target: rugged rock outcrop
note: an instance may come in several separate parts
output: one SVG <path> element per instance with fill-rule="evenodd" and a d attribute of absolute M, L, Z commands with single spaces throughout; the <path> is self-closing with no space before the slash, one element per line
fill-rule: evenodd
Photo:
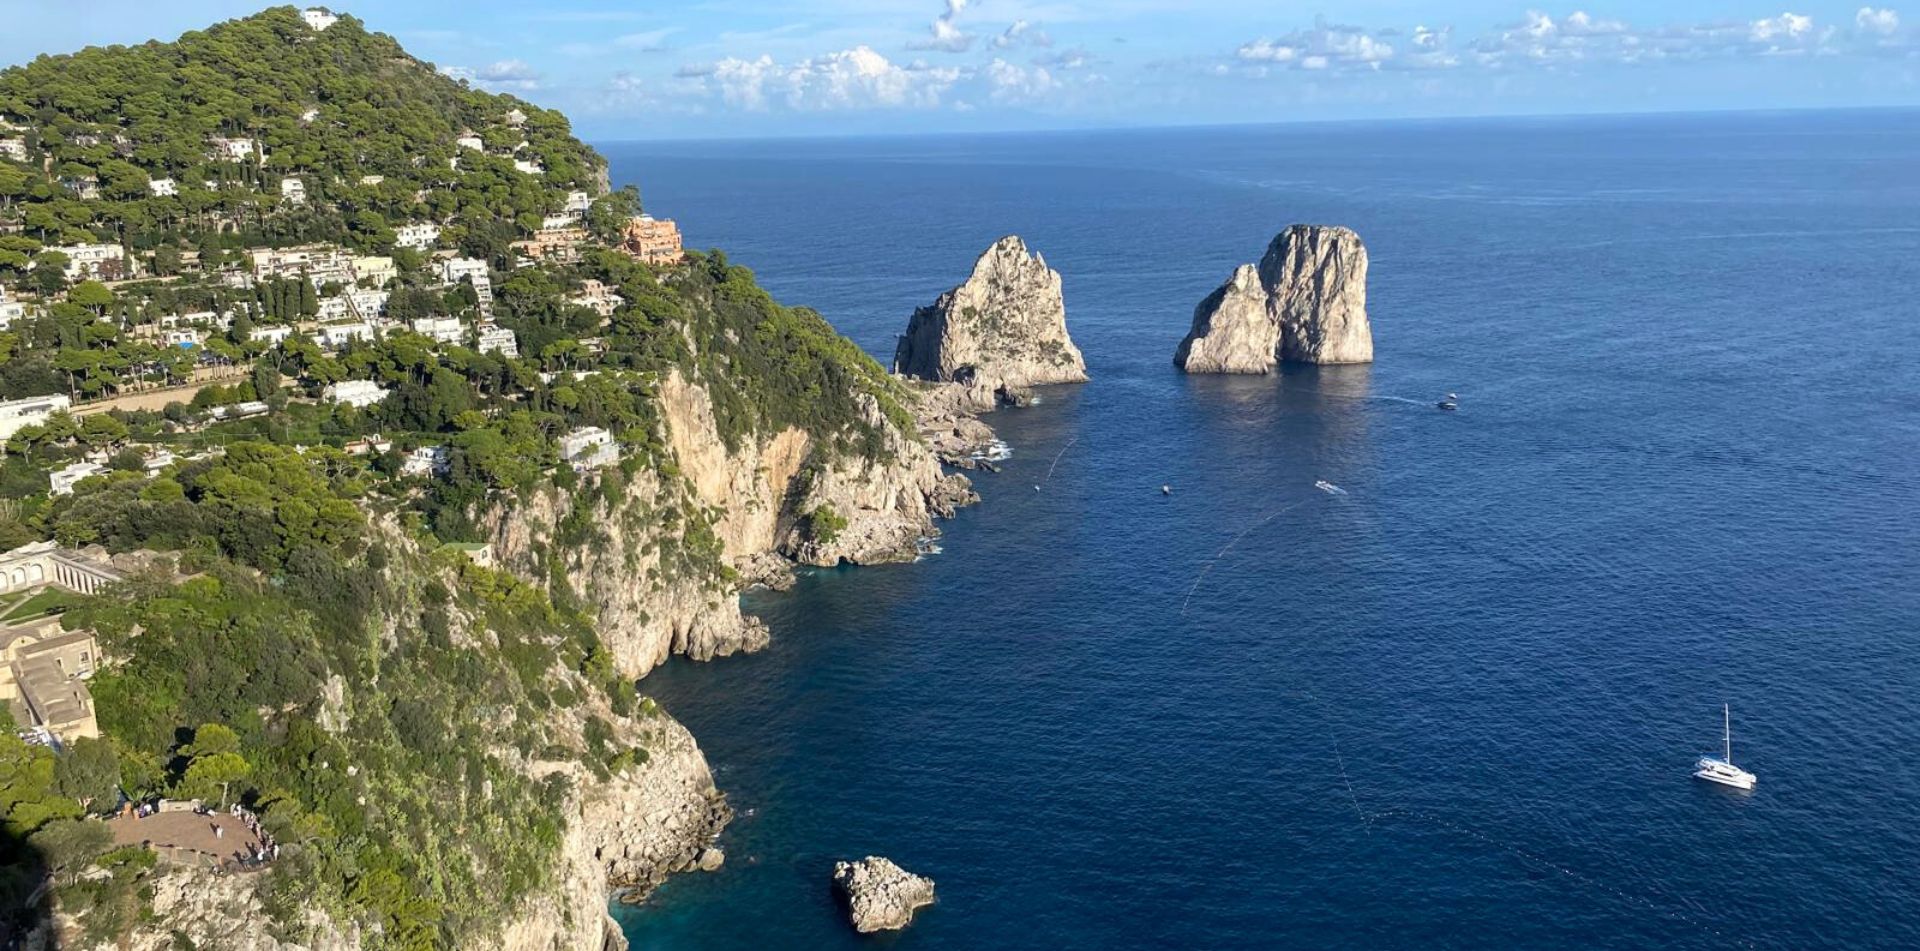
<path fill-rule="evenodd" d="M 556 573 L 582 602 L 596 607 L 600 634 L 620 671 L 639 678 L 675 653 L 701 661 L 766 646 L 769 635 L 763 623 L 740 612 L 737 597 L 742 582 L 780 585 L 783 561 L 823 566 L 911 561 L 938 531 L 934 521 L 977 499 L 964 476 L 945 473 L 929 446 L 895 424 L 872 395 L 860 397 L 862 421 L 882 434 L 878 453 L 820 453 L 807 432 L 791 429 L 729 449 L 722 439 L 707 390 L 675 373 L 660 384 L 660 406 L 671 467 L 639 466 L 629 473 L 607 470 L 572 490 L 549 486 L 485 514 L 485 524 L 500 564 L 522 577 L 552 587 Z M 698 550 L 688 539 L 711 537 L 719 551 Z M 591 532 L 591 539 L 567 539 L 567 526 Z"/>
<path fill-rule="evenodd" d="M 836 862 L 833 878 L 835 886 L 846 902 L 852 924 L 861 934 L 907 927 L 918 909 L 934 902 L 934 881 L 909 873 L 887 858 L 869 856 L 859 862 Z"/>
<path fill-rule="evenodd" d="M 633 901 L 643 897 L 673 873 L 717 870 L 715 839 L 733 814 L 713 782 L 707 762 L 688 730 L 662 713 L 641 718 L 624 738 L 649 750 L 648 760 L 603 782 L 585 774 L 574 764 L 553 768 L 573 778 L 576 791 L 566 808 L 567 822 L 556 886 L 546 897 L 526 904 L 512 916 L 498 943 L 504 951 L 599 951 L 606 947 L 625 948 L 624 937 L 605 910 L 609 893 Z"/>
<path fill-rule="evenodd" d="M 1280 361 L 1319 364 L 1367 363 L 1373 360 L 1372 336 L 1366 308 L 1367 251 L 1356 233 L 1342 226 L 1292 225 L 1274 239 L 1258 266 L 1245 265 L 1196 308 L 1191 329 L 1176 351 L 1175 364 L 1189 373 L 1270 373 Z"/>
<path fill-rule="evenodd" d="M 914 313 L 905 334 L 898 339 L 893 372 L 923 380 L 960 383 L 990 396 L 989 403 L 1019 399 L 1020 391 L 1035 385 L 1086 382 L 1085 360 L 1068 335 L 1061 277 L 1015 235 L 997 242 L 978 259 L 968 280 Z"/>

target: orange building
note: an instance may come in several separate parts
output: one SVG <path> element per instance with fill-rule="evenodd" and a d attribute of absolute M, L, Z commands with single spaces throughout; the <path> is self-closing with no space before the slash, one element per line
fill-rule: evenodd
<path fill-rule="evenodd" d="M 624 230 L 620 249 L 644 263 L 657 266 L 679 264 L 683 258 L 682 238 L 675 222 L 670 219 L 658 219 L 644 215 L 630 220 Z"/>

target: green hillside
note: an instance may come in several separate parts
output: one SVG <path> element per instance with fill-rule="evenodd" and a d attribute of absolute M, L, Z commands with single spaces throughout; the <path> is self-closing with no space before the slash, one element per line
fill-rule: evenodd
<path fill-rule="evenodd" d="M 294 7 L 280 7 L 164 42 L 90 49 L 0 71 L 0 124 L 0 137 L 23 136 L 29 156 L 25 164 L 0 158 L 0 215 L 17 217 L 26 236 L 50 245 L 112 239 L 140 250 L 211 231 L 238 232 L 252 244 L 344 239 L 369 247 L 379 244 L 383 230 L 406 221 L 517 221 L 531 230 L 541 215 L 558 210 L 570 189 L 598 190 L 605 162 L 573 136 L 562 114 L 470 88 L 406 54 L 396 42 L 346 15 L 324 32 L 309 28 Z M 298 177 L 312 200 L 306 209 L 282 198 L 280 181 Z M 219 139 L 256 143 L 250 159 L 217 151 Z M 482 137 L 486 151 L 460 147 L 455 140 L 468 131 Z M 171 179 L 178 194 L 155 196 L 149 182 Z M 517 171 L 515 160 L 537 163 L 545 174 Z M 508 124 L 515 109 L 525 120 Z"/>

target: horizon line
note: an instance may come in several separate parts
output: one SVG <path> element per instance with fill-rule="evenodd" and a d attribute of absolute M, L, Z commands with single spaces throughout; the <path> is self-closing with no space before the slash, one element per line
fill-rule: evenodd
<path fill-rule="evenodd" d="M 1429 116 L 1413 115 L 1370 117 L 1261 120 L 1241 122 L 1098 124 L 1027 128 L 939 129 L 914 132 L 885 131 L 828 133 L 782 132 L 741 135 L 698 135 L 621 138 L 573 134 L 593 144 L 613 145 L 775 141 L 821 141 L 884 140 L 965 137 L 1028 136 L 1138 132 L 1227 130 L 1298 127 L 1569 120 L 1752 116 L 1780 116 L 1833 113 L 1920 112 L 1920 102 L 1908 104 L 1769 107 L 1685 108 L 1627 111 L 1602 110 L 1583 112 L 1475 113 Z"/>

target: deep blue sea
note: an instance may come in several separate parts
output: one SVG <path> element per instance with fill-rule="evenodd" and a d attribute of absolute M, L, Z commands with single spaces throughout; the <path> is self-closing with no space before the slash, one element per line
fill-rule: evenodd
<path fill-rule="evenodd" d="M 679 219 L 694 246 L 724 248 L 785 302 L 812 306 L 884 361 L 912 310 L 960 280 L 995 237 L 1018 232 L 1064 275 L 1070 326 L 1095 379 L 990 419 L 1016 453 L 919 565 L 813 573 L 790 594 L 749 596 L 776 634 L 762 655 L 660 669 L 640 685 L 695 731 L 738 811 L 721 873 L 677 878 L 623 921 L 636 948 L 1762 948 L 1920 948 L 1920 112 L 1858 112 L 1353 124 L 970 137 L 606 145 L 618 182 L 638 182 L 651 212 Z M 1376 364 L 1249 378 L 1182 377 L 1169 362 L 1198 301 L 1293 221 L 1352 225 L 1370 247 Z M 939 901 L 897 938 L 859 939 L 836 909 L 828 883 L 834 860 L 874 853 L 937 880 Z M 1719 744 L 1722 702 L 1733 705 L 1735 759 L 1760 775 L 1751 796 L 1690 780 L 1692 759 Z"/>

